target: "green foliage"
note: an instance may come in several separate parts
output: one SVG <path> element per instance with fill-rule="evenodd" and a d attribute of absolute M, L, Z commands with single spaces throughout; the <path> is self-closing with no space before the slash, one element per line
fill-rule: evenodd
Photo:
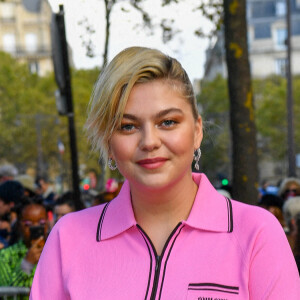
<path fill-rule="evenodd" d="M 43 155 L 48 157 L 56 151 L 56 141 L 55 137 L 59 128 L 55 123 L 57 117 L 55 103 L 53 99 L 54 91 L 55 87 L 53 77 L 40 78 L 29 72 L 27 65 L 19 63 L 7 54 L 0 52 L 0 79 L 1 107 L 0 128 L 0 154 L 1 158 L 9 161 L 21 166 L 36 167 L 38 153 L 37 148 L 39 138 L 43 146 L 44 142 L 48 146 L 43 148 Z"/>
<path fill-rule="evenodd" d="M 213 180 L 215 175 L 219 172 L 229 174 L 230 164 L 230 155 L 229 113 L 229 102 L 227 94 L 227 85 L 225 79 L 218 77 L 214 81 L 208 82 L 203 82 L 201 93 L 198 97 L 198 103 L 203 107 L 204 128 L 204 137 L 202 145 L 202 152 L 203 154 L 201 159 L 203 171 Z M 278 76 L 272 76 L 265 79 L 259 79 L 253 80 L 253 85 L 255 104 L 255 112 L 258 140 L 258 149 L 259 159 L 269 158 L 271 161 L 286 160 L 287 144 L 287 128 L 286 105 L 286 80 Z M 294 121 L 294 125 L 296 153 L 300 153 L 300 118 L 298 117 L 300 113 L 300 77 L 293 77 Z"/>
<path fill-rule="evenodd" d="M 270 155 L 275 160 L 281 160 L 285 158 L 287 147 L 287 121 L 286 98 L 286 88 L 287 84 L 284 78 L 277 76 L 273 76 L 262 80 L 255 80 L 253 85 L 256 102 L 256 123 L 259 136 L 260 155 Z M 299 134 L 300 128 L 300 122 L 298 117 L 300 112 L 300 78 L 296 76 L 293 80 L 294 116 L 294 126 L 296 146 L 296 153 L 300 153 L 300 138 Z"/>
<path fill-rule="evenodd" d="M 217 173 L 223 173 L 228 175 L 230 171 L 230 154 L 229 119 L 229 103 L 226 80 L 220 76 L 218 76 L 212 81 L 207 81 L 202 83 L 201 92 L 197 99 L 202 108 L 203 112 L 202 117 L 204 121 L 204 137 L 201 148 L 203 154 L 201 160 L 202 165 L 201 169 L 208 175 L 210 179 L 214 181 Z"/>
<path fill-rule="evenodd" d="M 62 169 L 67 173 L 71 170 L 70 163 L 69 138 L 68 121 L 67 117 L 58 115 L 55 102 L 54 92 L 57 88 L 54 78 L 54 73 L 44 77 L 39 77 L 30 73 L 26 65 L 19 63 L 8 54 L 0 52 L 0 154 L 1 160 L 13 163 L 23 171 L 29 168 L 37 169 L 37 162 L 38 154 L 42 155 L 43 163 L 43 169 L 48 172 L 58 175 Z M 86 117 L 86 109 L 94 84 L 99 73 L 99 69 L 91 70 L 80 70 L 72 72 L 73 99 L 78 149 L 79 165 L 95 166 L 97 159 L 95 155 L 91 155 L 83 127 Z M 58 140 L 62 141 L 66 149 L 62 157 L 63 167 L 60 163 L 61 159 L 57 145 Z"/>

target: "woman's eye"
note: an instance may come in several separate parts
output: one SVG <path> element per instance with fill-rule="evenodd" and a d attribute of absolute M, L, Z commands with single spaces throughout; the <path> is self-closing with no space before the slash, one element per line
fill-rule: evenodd
<path fill-rule="evenodd" d="M 132 124 L 122 124 L 120 129 L 122 130 L 120 131 L 126 131 L 124 132 L 128 131 L 131 131 L 136 127 Z"/>
<path fill-rule="evenodd" d="M 165 120 L 160 124 L 165 127 L 170 127 L 176 124 L 177 122 L 173 120 Z"/>

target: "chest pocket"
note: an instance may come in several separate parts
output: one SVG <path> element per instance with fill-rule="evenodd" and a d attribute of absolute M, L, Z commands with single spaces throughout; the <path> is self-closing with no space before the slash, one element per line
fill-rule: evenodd
<path fill-rule="evenodd" d="M 188 287 L 187 300 L 234 300 L 239 299 L 239 287 L 233 286 L 224 285 L 215 283 L 190 283 Z"/>

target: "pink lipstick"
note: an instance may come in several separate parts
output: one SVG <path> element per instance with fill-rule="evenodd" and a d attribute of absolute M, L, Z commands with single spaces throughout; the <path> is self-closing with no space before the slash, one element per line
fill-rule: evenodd
<path fill-rule="evenodd" d="M 138 164 L 142 167 L 148 169 L 155 169 L 161 167 L 167 160 L 166 158 L 158 157 L 157 158 L 145 159 L 137 161 L 137 165 Z"/>

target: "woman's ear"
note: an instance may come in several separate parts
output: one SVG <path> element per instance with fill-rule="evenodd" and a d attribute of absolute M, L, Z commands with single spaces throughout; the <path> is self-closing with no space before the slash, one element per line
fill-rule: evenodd
<path fill-rule="evenodd" d="M 109 158 L 113 159 L 113 157 L 111 149 L 110 143 L 108 143 L 107 155 L 107 159 L 111 159 Z"/>
<path fill-rule="evenodd" d="M 195 129 L 194 146 L 195 150 L 199 148 L 200 148 L 201 143 L 203 138 L 203 129 L 202 120 L 201 116 L 198 116 L 197 120 L 195 122 Z"/>

